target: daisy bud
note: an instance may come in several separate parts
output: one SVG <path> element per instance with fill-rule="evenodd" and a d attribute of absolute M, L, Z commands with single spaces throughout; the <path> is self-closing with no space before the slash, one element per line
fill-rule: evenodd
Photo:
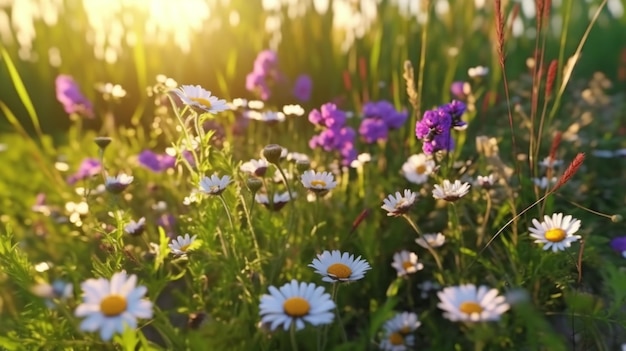
<path fill-rule="evenodd" d="M 623 219 L 623 217 L 621 215 L 617 214 L 616 215 L 612 215 L 611 217 L 611 221 L 614 223 L 618 223 L 622 221 Z"/>
<path fill-rule="evenodd" d="M 104 151 L 108 145 L 112 142 L 112 138 L 108 137 L 96 137 L 95 139 L 94 137 L 94 142 L 97 144 L 100 149 Z"/>
<path fill-rule="evenodd" d="M 308 160 L 298 160 L 296 163 L 296 168 L 299 172 L 303 172 L 310 169 L 310 161 Z"/>
<path fill-rule="evenodd" d="M 267 161 L 274 164 L 278 164 L 281 158 L 281 156 L 283 149 L 282 147 L 276 144 L 270 144 L 266 146 L 265 146 L 262 152 L 263 156 L 267 159 Z"/>
<path fill-rule="evenodd" d="M 246 180 L 246 185 L 251 192 L 256 193 L 262 186 L 263 185 L 262 181 L 258 178 L 251 177 Z"/>

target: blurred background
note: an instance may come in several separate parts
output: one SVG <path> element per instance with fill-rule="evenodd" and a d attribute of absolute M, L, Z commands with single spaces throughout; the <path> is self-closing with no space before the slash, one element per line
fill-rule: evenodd
<path fill-rule="evenodd" d="M 147 87 L 154 85 L 159 74 L 172 78 L 180 84 L 199 84 L 224 99 L 255 98 L 245 87 L 246 75 L 252 70 L 255 57 L 261 50 L 272 49 L 278 52 L 280 68 L 289 83 L 302 73 L 313 76 L 313 95 L 306 110 L 330 100 L 341 102 L 343 108 L 356 110 L 364 100 L 388 98 L 398 105 L 407 105 L 402 78 L 402 63 L 408 58 L 417 67 L 424 25 L 429 20 L 423 105 L 433 107 L 449 98 L 448 88 L 452 81 L 467 78 L 467 69 L 479 65 L 491 67 L 488 88 L 497 89 L 501 84 L 494 43 L 493 0 L 106 0 L 0 0 L 0 40 L 17 69 L 31 99 L 44 133 L 61 136 L 71 124 L 55 96 L 55 78 L 60 74 L 72 75 L 95 106 L 110 103 L 102 99 L 102 87 L 107 83 L 121 86 L 127 94 L 111 108 L 118 124 L 128 123 L 134 114 L 144 121 L 151 116 Z M 625 89 L 626 76 L 626 31 L 625 0 L 609 0 L 585 47 L 574 75 L 589 77 L 593 72 L 600 71 L 617 83 L 611 89 Z M 549 60 L 559 57 L 560 49 L 567 58 L 574 52 L 591 16 L 601 1 L 591 0 L 554 0 L 545 58 Z M 509 78 L 514 79 L 527 70 L 526 61 L 533 53 L 536 38 L 534 0 L 503 1 L 509 32 L 506 47 Z M 24 107 L 12 83 L 7 66 L 3 63 L 0 67 L 0 98 L 29 131 L 32 127 Z M 13 130 L 5 116 L 0 116 L 0 133 Z M 277 94 L 274 103 L 289 103 L 289 96 Z M 97 128 L 98 117 L 92 123 Z"/>

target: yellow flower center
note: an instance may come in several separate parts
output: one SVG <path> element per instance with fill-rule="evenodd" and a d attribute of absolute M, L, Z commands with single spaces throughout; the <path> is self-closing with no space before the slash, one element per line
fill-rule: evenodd
<path fill-rule="evenodd" d="M 127 306 L 127 302 L 125 297 L 116 294 L 112 294 L 107 296 L 101 300 L 100 306 L 100 310 L 106 317 L 111 317 L 119 315 L 126 310 Z"/>
<path fill-rule="evenodd" d="M 326 187 L 327 185 L 325 181 L 321 180 L 313 180 L 310 182 L 312 187 Z"/>
<path fill-rule="evenodd" d="M 480 313 L 484 310 L 483 309 L 479 304 L 473 301 L 468 301 L 461 303 L 459 309 L 460 311 L 466 314 Z"/>
<path fill-rule="evenodd" d="M 210 185 L 209 189 L 211 193 L 215 193 L 219 191 L 220 190 L 219 186 L 215 185 L 211 186 Z"/>
<path fill-rule="evenodd" d="M 425 165 L 421 164 L 422 165 L 418 165 L 415 169 L 415 172 L 420 175 L 424 174 L 427 170 L 427 167 Z"/>
<path fill-rule="evenodd" d="M 396 332 L 394 332 L 389 336 L 389 340 L 390 344 L 395 345 L 403 345 L 404 343 L 404 338 L 400 333 Z"/>
<path fill-rule="evenodd" d="M 403 335 L 405 335 L 411 332 L 411 328 L 408 326 L 404 326 L 398 331 Z"/>
<path fill-rule="evenodd" d="M 396 209 L 402 208 L 406 206 L 408 202 L 406 199 L 402 199 L 396 203 L 395 208 Z"/>
<path fill-rule="evenodd" d="M 180 251 L 185 252 L 187 251 L 190 245 L 189 243 L 188 245 L 184 245 L 179 248 Z"/>
<path fill-rule="evenodd" d="M 562 229 L 558 228 L 554 228 L 547 231 L 546 230 L 545 236 L 546 240 L 553 242 L 561 242 L 566 236 L 566 232 Z"/>
<path fill-rule="evenodd" d="M 402 264 L 402 265 L 405 270 L 409 270 L 407 269 L 414 267 L 414 264 L 410 261 L 404 261 Z"/>
<path fill-rule="evenodd" d="M 336 263 L 331 265 L 330 265 L 327 270 L 328 274 L 339 279 L 344 279 L 349 278 L 352 272 L 352 270 L 347 265 L 340 263 Z"/>
<path fill-rule="evenodd" d="M 310 309 L 310 304 L 306 299 L 299 297 L 292 297 L 284 301 L 283 306 L 285 313 L 292 317 L 301 317 L 307 315 Z"/>
<path fill-rule="evenodd" d="M 191 98 L 189 99 L 197 103 L 206 107 L 207 108 L 211 108 L 211 103 L 208 99 L 200 98 Z"/>

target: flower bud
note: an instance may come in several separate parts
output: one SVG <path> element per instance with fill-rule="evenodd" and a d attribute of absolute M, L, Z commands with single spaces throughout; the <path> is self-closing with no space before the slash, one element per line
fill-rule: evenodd
<path fill-rule="evenodd" d="M 94 141 L 102 151 L 104 151 L 108 145 L 112 142 L 112 138 L 108 137 L 97 137 L 93 139 L 95 140 Z"/>
<path fill-rule="evenodd" d="M 310 169 L 310 161 L 308 160 L 298 160 L 296 163 L 296 169 L 300 172 L 302 173 L 303 172 Z"/>
<path fill-rule="evenodd" d="M 263 184 L 261 179 L 252 177 L 246 180 L 246 184 L 248 188 L 251 192 L 256 193 L 262 186 Z"/>
<path fill-rule="evenodd" d="M 283 151 L 282 147 L 276 144 L 270 144 L 266 146 L 265 146 L 262 152 L 263 156 L 266 158 L 269 163 L 278 164 L 281 158 L 282 151 Z"/>

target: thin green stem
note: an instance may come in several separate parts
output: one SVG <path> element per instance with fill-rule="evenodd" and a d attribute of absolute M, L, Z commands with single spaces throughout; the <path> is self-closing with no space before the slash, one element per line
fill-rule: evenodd
<path fill-rule="evenodd" d="M 336 282 L 333 285 L 332 294 L 332 298 L 335 303 L 335 311 L 337 320 L 341 331 L 342 337 L 342 341 L 346 344 L 348 340 L 344 325 L 343 324 L 339 311 L 339 305 L 337 300 L 337 296 L 339 288 L 340 283 Z"/>
<path fill-rule="evenodd" d="M 487 203 L 485 213 L 483 217 L 483 220 L 480 231 L 478 233 L 476 244 L 478 247 L 482 244 L 486 232 L 492 206 L 492 201 L 491 196 L 489 192 L 489 190 L 485 190 Z"/>
<path fill-rule="evenodd" d="M 443 271 L 443 267 L 439 257 L 436 251 L 430 245 L 426 239 L 424 239 L 423 235 L 416 224 L 415 223 L 409 216 L 405 214 L 403 216 L 407 221 L 412 228 L 413 228 L 417 235 L 423 238 L 426 245 L 427 250 L 430 252 L 434 259 L 440 271 Z"/>
<path fill-rule="evenodd" d="M 298 351 L 298 347 L 296 339 L 296 323 L 294 322 L 292 322 L 290 330 L 291 349 L 294 351 Z"/>
<path fill-rule="evenodd" d="M 249 212 L 242 194 L 241 197 L 242 208 L 243 208 L 247 221 L 253 242 L 254 247 L 257 258 L 258 265 L 261 266 L 261 254 L 257 238 L 251 218 L 253 207 L 255 203 L 254 198 L 254 193 L 251 205 Z M 263 285 L 264 276 L 261 273 L 261 285 Z"/>

